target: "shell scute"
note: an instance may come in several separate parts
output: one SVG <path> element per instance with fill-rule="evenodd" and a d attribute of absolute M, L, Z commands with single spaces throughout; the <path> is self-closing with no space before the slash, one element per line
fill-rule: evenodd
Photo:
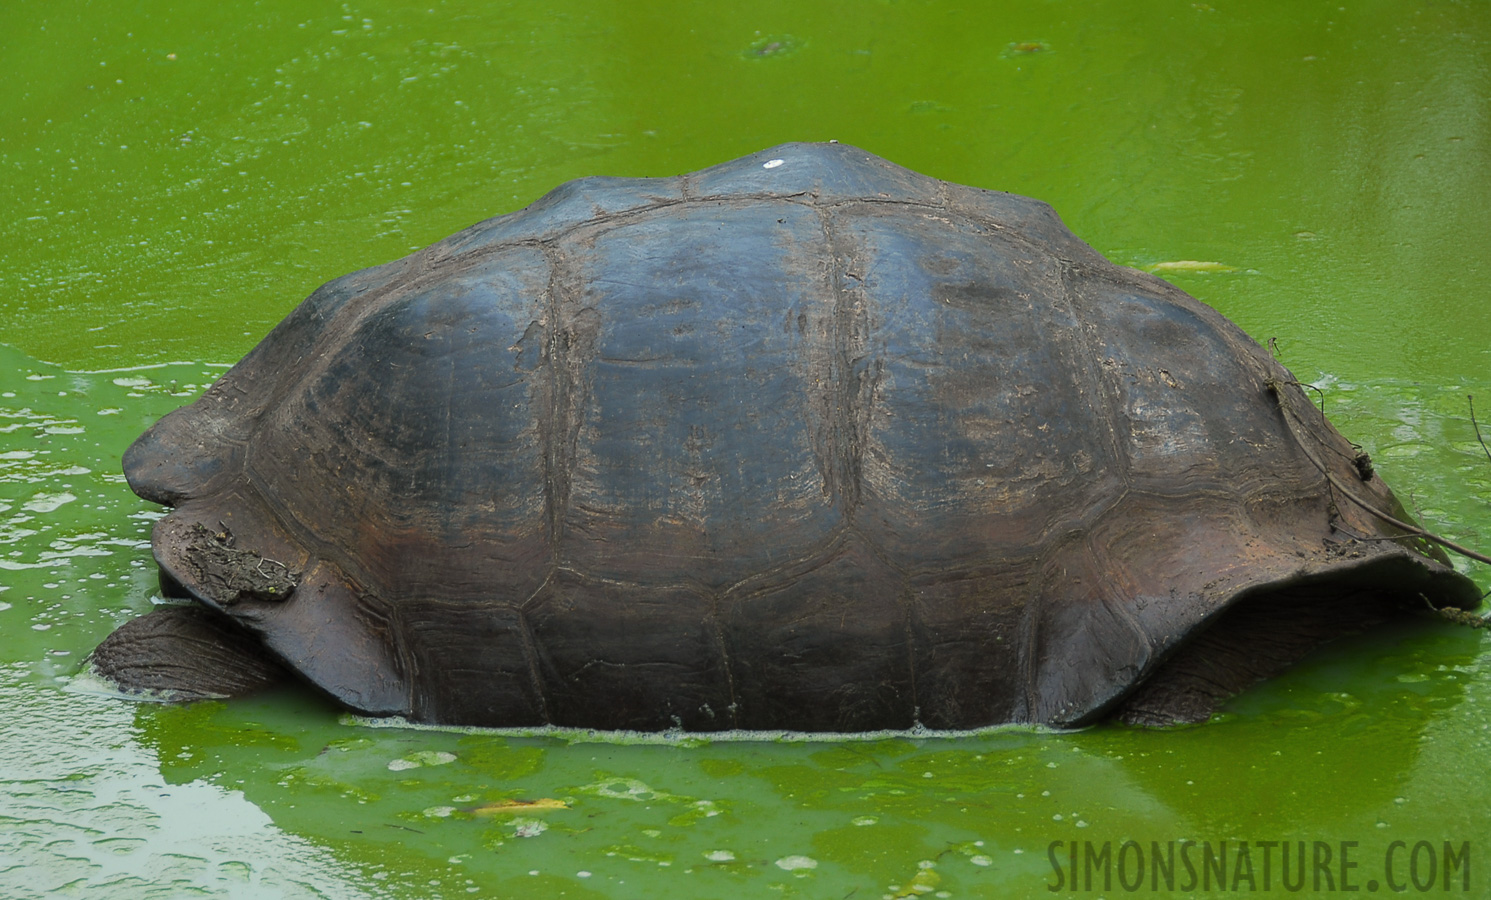
<path fill-rule="evenodd" d="M 543 684 L 550 722 L 582 728 L 592 724 L 597 703 L 612 709 L 613 727 L 631 730 L 723 730 L 733 727 L 729 671 L 713 618 L 714 596 L 685 586 L 618 584 L 562 570 L 525 606 L 523 614 L 531 629 L 538 676 Z"/>
<path fill-rule="evenodd" d="M 848 145 L 829 143 L 811 144 L 797 143 L 778 146 L 697 172 L 688 177 L 689 195 L 698 198 L 721 198 L 727 201 L 750 197 L 800 198 L 824 205 L 848 201 L 868 201 L 941 206 L 942 184 Z"/>
<path fill-rule="evenodd" d="M 565 564 L 602 577 L 645 583 L 691 580 L 716 586 L 738 580 L 817 540 L 842 520 L 828 431 L 833 305 L 824 273 L 819 270 L 823 232 L 813 211 L 785 203 L 718 209 L 703 205 L 660 213 L 560 247 L 576 287 L 560 305 L 560 316 L 577 336 L 555 365 L 564 381 L 555 414 L 564 422 L 568 501 L 562 514 L 561 557 Z"/>
<path fill-rule="evenodd" d="M 849 532 L 811 559 L 728 593 L 720 600 L 720 630 L 729 660 L 735 703 L 736 727 L 754 730 L 780 729 L 785 721 L 809 731 L 861 731 L 882 728 L 911 728 L 916 722 L 916 695 L 907 635 L 908 590 L 904 576 L 883 562 L 863 539 Z"/>

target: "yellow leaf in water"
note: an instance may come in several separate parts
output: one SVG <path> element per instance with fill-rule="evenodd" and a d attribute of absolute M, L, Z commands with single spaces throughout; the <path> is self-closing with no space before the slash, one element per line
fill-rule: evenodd
<path fill-rule="evenodd" d="M 569 809 L 568 803 L 550 797 L 533 800 L 512 799 L 500 801 L 471 809 L 470 812 L 475 815 L 495 815 L 556 809 Z"/>
<path fill-rule="evenodd" d="M 1156 274 L 1168 272 L 1203 273 L 1226 273 L 1238 271 L 1236 267 L 1213 261 L 1179 260 L 1159 262 L 1144 267 L 1145 271 Z"/>

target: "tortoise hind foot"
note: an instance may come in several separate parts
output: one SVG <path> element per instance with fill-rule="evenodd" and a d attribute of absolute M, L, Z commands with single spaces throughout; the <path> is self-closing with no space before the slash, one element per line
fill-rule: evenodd
<path fill-rule="evenodd" d="M 87 659 L 92 671 L 128 695 L 154 700 L 181 701 L 242 696 L 283 681 L 289 676 L 283 666 L 263 648 L 258 640 L 215 612 L 194 604 L 163 607 L 125 623 L 103 640 Z"/>
<path fill-rule="evenodd" d="M 1155 727 L 1204 722 L 1226 701 L 1253 685 L 1289 669 L 1322 644 L 1334 638 L 1382 623 L 1402 608 L 1398 599 L 1375 591 L 1319 585 L 1280 589 L 1245 598 L 1221 614 L 1216 622 L 1186 643 L 1120 702 L 1111 717 L 1126 724 Z"/>

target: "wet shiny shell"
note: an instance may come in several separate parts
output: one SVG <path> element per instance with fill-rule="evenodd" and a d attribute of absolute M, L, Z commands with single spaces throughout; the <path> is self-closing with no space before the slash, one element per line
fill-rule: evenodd
<path fill-rule="evenodd" d="M 1386 540 L 1341 547 L 1346 535 L 1381 536 L 1385 527 L 1355 504 L 1338 502 L 1317 461 L 1384 510 L 1401 510 L 1378 477 L 1362 482 L 1349 447 L 1266 352 L 1215 311 L 1156 278 L 1111 264 L 1073 236 L 1042 202 L 928 179 L 847 145 L 789 144 L 687 176 L 661 179 L 590 178 L 564 185 L 523 211 L 484 222 L 400 261 L 347 276 L 321 287 L 196 403 L 166 417 L 128 451 L 125 471 L 138 494 L 177 507 L 155 530 L 155 554 L 168 578 L 247 628 L 302 676 L 354 710 L 442 723 L 630 728 L 854 730 L 1028 722 L 1079 725 L 1110 707 L 1186 636 L 1239 598 L 1279 585 L 1354 580 L 1459 597 L 1466 584 L 1441 562 Z M 296 576 L 293 592 L 225 595 L 197 558 L 203 528 Z"/>

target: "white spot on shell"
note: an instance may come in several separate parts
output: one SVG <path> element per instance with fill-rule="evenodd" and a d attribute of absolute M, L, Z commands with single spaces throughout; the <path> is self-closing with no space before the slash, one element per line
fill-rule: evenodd
<path fill-rule="evenodd" d="M 772 169 L 780 166 L 784 164 L 785 160 L 780 158 L 776 158 L 768 161 L 763 164 L 763 169 Z"/>

